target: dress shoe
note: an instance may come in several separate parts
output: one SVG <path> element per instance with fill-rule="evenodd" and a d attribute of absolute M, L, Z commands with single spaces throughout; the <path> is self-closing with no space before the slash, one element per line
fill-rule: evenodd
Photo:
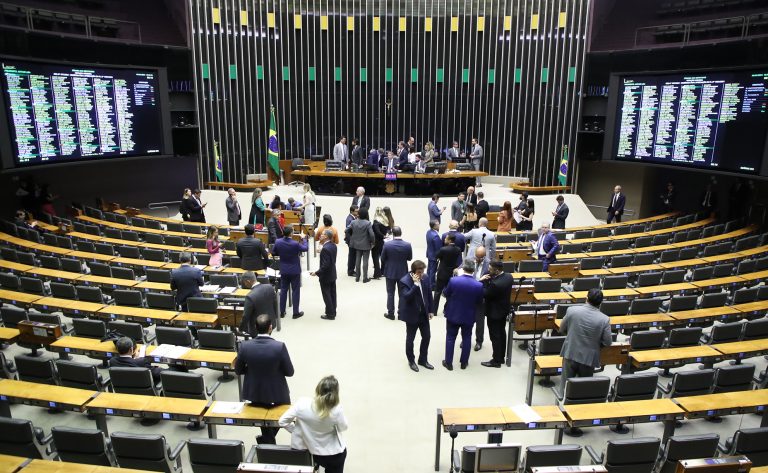
<path fill-rule="evenodd" d="M 448 364 L 445 360 L 442 360 L 442 366 L 446 368 L 447 370 L 452 371 L 453 369 L 453 368 L 452 364 Z"/>
<path fill-rule="evenodd" d="M 424 363 L 419 363 L 419 365 L 425 367 L 426 369 L 433 370 L 434 368 L 435 367 L 428 362 L 422 362 Z"/>
<path fill-rule="evenodd" d="M 410 369 L 415 372 L 419 372 L 419 369 L 416 363 L 411 362 L 409 365 Z"/>
<path fill-rule="evenodd" d="M 355 272 L 348 272 L 348 274 L 347 272 L 348 276 L 352 277 L 356 276 Z"/>
<path fill-rule="evenodd" d="M 286 314 L 285 313 L 281 313 L 280 316 L 280 318 L 285 318 Z"/>
<path fill-rule="evenodd" d="M 292 318 L 295 319 L 301 318 L 304 314 L 303 310 L 302 312 L 299 312 L 293 315 Z"/>
<path fill-rule="evenodd" d="M 501 366 L 501 364 L 493 361 L 491 360 L 492 361 L 482 362 L 481 361 L 481 365 L 487 367 L 500 368 Z"/>
<path fill-rule="evenodd" d="M 360 280 L 359 276 L 358 278 L 357 276 L 355 279 L 356 282 L 359 282 Z"/>
<path fill-rule="evenodd" d="M 321 314 L 321 319 L 328 320 L 335 320 L 335 316 L 329 316 L 325 314 L 323 314 L 322 316 Z"/>
<path fill-rule="evenodd" d="M 463 370 L 467 368 L 468 364 L 469 363 L 461 363 L 460 366 L 461 369 Z"/>
<path fill-rule="evenodd" d="M 368 283 L 370 280 L 370 278 L 364 278 L 363 283 Z"/>
<path fill-rule="evenodd" d="M 395 316 L 392 314 L 385 313 L 384 316 L 386 318 L 391 320 L 395 320 Z"/>
<path fill-rule="evenodd" d="M 474 347 L 474 351 L 478 351 L 482 348 L 482 344 L 480 343 L 476 343 Z"/>

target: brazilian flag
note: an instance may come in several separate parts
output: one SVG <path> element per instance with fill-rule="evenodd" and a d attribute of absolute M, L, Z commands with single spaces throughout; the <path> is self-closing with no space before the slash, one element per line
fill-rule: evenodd
<path fill-rule="evenodd" d="M 279 168 L 279 146 L 276 127 L 275 111 L 275 107 L 271 105 L 271 111 L 268 142 L 268 155 L 267 160 L 269 165 L 278 177 L 278 180 L 280 175 Z"/>
<path fill-rule="evenodd" d="M 215 177 L 218 182 L 223 182 L 223 166 L 221 158 L 219 153 L 218 146 L 218 142 L 214 141 L 214 153 L 216 169 L 215 170 Z"/>
<path fill-rule="evenodd" d="M 560 186 L 565 186 L 567 182 L 568 166 L 568 146 L 564 144 L 563 149 L 563 153 L 559 169 L 559 174 L 558 178 Z"/>

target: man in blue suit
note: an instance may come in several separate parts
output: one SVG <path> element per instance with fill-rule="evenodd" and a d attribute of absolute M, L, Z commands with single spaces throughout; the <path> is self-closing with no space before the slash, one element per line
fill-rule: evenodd
<path fill-rule="evenodd" d="M 325 312 L 320 318 L 327 320 L 334 320 L 336 316 L 337 306 L 337 297 L 336 286 L 337 274 L 336 269 L 337 247 L 333 240 L 334 233 L 332 229 L 327 229 L 322 232 L 319 242 L 322 246 L 320 253 L 319 269 L 310 274 L 319 278 L 321 292 L 325 306 Z"/>
<path fill-rule="evenodd" d="M 293 229 L 293 225 L 286 225 L 283 230 L 283 237 L 275 242 L 273 249 L 273 255 L 279 256 L 280 260 L 279 270 L 281 279 L 280 284 L 280 305 L 281 317 L 285 316 L 287 293 L 289 285 L 292 293 L 293 319 L 301 318 L 305 314 L 299 310 L 301 283 L 301 253 L 306 252 L 308 249 L 306 238 L 300 243 L 292 239 Z"/>
<path fill-rule="evenodd" d="M 461 251 L 460 255 L 456 263 L 456 268 L 462 265 L 463 259 L 463 255 L 465 251 L 466 245 L 466 238 L 462 232 L 458 231 L 459 225 L 458 221 L 452 220 L 449 224 L 449 231 L 442 234 L 442 240 L 445 241 L 446 235 L 454 235 L 454 239 L 456 247 Z"/>
<path fill-rule="evenodd" d="M 239 375 L 244 375 L 241 398 L 255 406 L 269 408 L 279 405 L 290 404 L 290 391 L 285 377 L 292 377 L 295 371 L 285 344 L 271 338 L 272 326 L 269 316 L 261 313 L 256 319 L 257 336 L 240 344 L 235 364 L 235 372 Z M 275 437 L 279 428 L 273 427 L 261 427 L 262 435 L 257 437 L 257 444 L 276 444 Z"/>
<path fill-rule="evenodd" d="M 393 239 L 385 243 L 381 255 L 381 265 L 382 273 L 386 280 L 387 302 L 387 312 L 383 315 L 390 320 L 395 320 L 394 311 L 394 300 L 395 290 L 398 286 L 398 281 L 408 274 L 408 263 L 413 257 L 411 244 L 401 239 L 402 231 L 400 227 L 396 226 L 392 228 Z M 398 289 L 398 298 L 403 294 Z"/>
<path fill-rule="evenodd" d="M 188 252 L 181 252 L 179 258 L 181 266 L 173 270 L 171 274 L 171 289 L 176 291 L 176 304 L 181 307 L 183 311 L 187 311 L 187 299 L 191 297 L 201 297 L 200 287 L 204 285 L 203 274 L 200 269 L 191 266 L 191 254 Z"/>
<path fill-rule="evenodd" d="M 442 363 L 446 369 L 453 370 L 452 364 L 455 342 L 460 329 L 462 337 L 460 361 L 461 369 L 466 369 L 470 353 L 472 331 L 476 316 L 476 312 L 483 299 L 483 285 L 473 277 L 476 267 L 474 259 L 466 258 L 462 266 L 463 274 L 453 277 L 443 291 L 446 301 L 445 313 L 446 321 L 446 340 L 445 357 Z"/>
<path fill-rule="evenodd" d="M 443 241 L 438 233 L 440 224 L 437 220 L 430 221 L 430 228 L 426 234 L 426 239 L 427 247 L 426 254 L 428 262 L 427 276 L 430 283 L 430 287 L 434 286 L 437 269 L 437 254 L 441 247 L 442 249 Z"/>
<path fill-rule="evenodd" d="M 556 255 L 561 247 L 555 235 L 551 233 L 549 223 L 543 223 L 539 231 L 539 238 L 536 246 L 538 259 L 543 261 L 543 271 L 547 271 L 550 264 L 556 262 Z"/>
<path fill-rule="evenodd" d="M 406 323 L 406 355 L 410 368 L 415 372 L 419 371 L 414 354 L 413 345 L 417 329 L 421 336 L 418 364 L 430 370 L 435 368 L 428 361 L 428 349 L 431 336 L 429 322 L 434 314 L 432 308 L 431 286 L 424 272 L 426 266 L 421 260 L 416 260 L 411 265 L 411 271 L 401 278 L 398 282 L 400 300 L 399 298 L 398 318 Z"/>
<path fill-rule="evenodd" d="M 400 170 L 404 170 L 408 167 L 409 163 L 408 158 L 409 150 L 405 143 L 401 141 L 398 145 L 397 151 L 398 159 L 398 167 Z"/>
<path fill-rule="evenodd" d="M 429 221 L 435 220 L 441 223 L 441 216 L 446 207 L 440 209 L 437 204 L 439 200 L 439 194 L 435 193 L 432 197 L 431 201 L 428 205 Z"/>

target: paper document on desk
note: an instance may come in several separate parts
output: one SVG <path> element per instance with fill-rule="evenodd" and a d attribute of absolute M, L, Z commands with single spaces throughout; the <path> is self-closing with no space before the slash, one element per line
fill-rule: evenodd
<path fill-rule="evenodd" d="M 142 345 L 144 344 L 138 346 L 136 358 L 142 358 L 146 356 L 146 345 Z"/>
<path fill-rule="evenodd" d="M 272 268 L 266 268 L 265 274 L 269 277 L 279 277 L 279 271 Z"/>
<path fill-rule="evenodd" d="M 536 413 L 531 407 L 525 404 L 520 404 L 511 407 L 512 411 L 525 423 L 538 422 L 542 417 Z"/>
<path fill-rule="evenodd" d="M 189 347 L 179 346 L 168 344 L 160 344 L 151 354 L 152 357 L 160 357 L 164 358 L 177 359 L 187 353 L 190 349 Z"/>
<path fill-rule="evenodd" d="M 234 402 L 216 401 L 213 406 L 212 413 L 221 414 L 240 414 L 242 411 L 245 404 L 244 402 Z"/>
<path fill-rule="evenodd" d="M 212 293 L 216 292 L 219 290 L 220 286 L 216 285 L 208 284 L 207 285 L 203 285 L 201 288 L 201 292 L 205 292 Z"/>
<path fill-rule="evenodd" d="M 222 294 L 230 294 L 234 293 L 237 289 L 237 287 L 222 287 L 218 292 Z"/>
<path fill-rule="evenodd" d="M 195 265 L 194 267 L 202 271 L 203 270 L 208 266 L 204 265 Z"/>

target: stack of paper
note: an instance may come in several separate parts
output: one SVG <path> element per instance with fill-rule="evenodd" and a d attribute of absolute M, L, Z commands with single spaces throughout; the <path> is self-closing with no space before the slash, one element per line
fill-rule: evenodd
<path fill-rule="evenodd" d="M 181 357 L 191 349 L 189 347 L 179 346 L 168 344 L 160 344 L 151 354 L 152 357 L 159 357 L 173 359 L 177 359 Z"/>
<path fill-rule="evenodd" d="M 218 292 L 222 294 L 230 294 L 234 293 L 237 289 L 236 287 L 222 287 Z"/>
<path fill-rule="evenodd" d="M 218 291 L 220 286 L 216 285 L 208 284 L 201 286 L 201 291 L 204 292 L 213 293 Z"/>
<path fill-rule="evenodd" d="M 540 420 L 541 416 L 537 413 L 529 406 L 525 404 L 521 404 L 510 407 L 512 410 L 523 422 L 527 423 L 536 422 Z"/>
<path fill-rule="evenodd" d="M 212 412 L 218 414 L 240 414 L 245 404 L 244 402 L 234 402 L 216 401 L 213 406 Z"/>

